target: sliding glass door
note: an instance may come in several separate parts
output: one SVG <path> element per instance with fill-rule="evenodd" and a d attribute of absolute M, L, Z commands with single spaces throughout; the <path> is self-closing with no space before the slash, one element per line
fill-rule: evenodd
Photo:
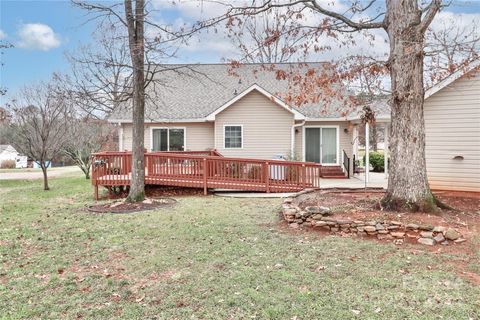
<path fill-rule="evenodd" d="M 185 129 L 181 128 L 156 128 L 152 130 L 152 151 L 185 151 Z"/>
<path fill-rule="evenodd" d="M 305 130 L 305 161 L 326 164 L 338 164 L 338 160 L 337 127 L 307 127 Z"/>
<path fill-rule="evenodd" d="M 305 161 L 310 162 L 320 163 L 320 149 L 321 143 L 320 132 L 320 128 L 305 128 Z"/>

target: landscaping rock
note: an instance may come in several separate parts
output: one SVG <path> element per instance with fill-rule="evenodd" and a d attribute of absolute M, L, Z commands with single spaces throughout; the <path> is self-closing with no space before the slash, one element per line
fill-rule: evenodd
<path fill-rule="evenodd" d="M 419 227 L 418 225 L 413 223 L 410 223 L 406 225 L 406 228 L 409 229 L 413 230 L 417 230 Z"/>
<path fill-rule="evenodd" d="M 459 239 L 461 235 L 460 234 L 459 232 L 453 229 L 448 229 L 445 233 L 444 235 L 446 239 L 451 240 L 455 240 Z"/>
<path fill-rule="evenodd" d="M 293 223 L 289 224 L 289 227 L 293 229 L 298 229 L 299 228 L 299 224 L 297 223 Z"/>
<path fill-rule="evenodd" d="M 467 239 L 461 238 L 454 240 L 455 243 L 462 243 L 466 241 L 467 241 Z"/>
<path fill-rule="evenodd" d="M 445 238 L 442 233 L 437 234 L 433 239 L 435 240 L 435 241 L 440 243 L 441 242 L 445 241 Z"/>
<path fill-rule="evenodd" d="M 433 238 L 433 232 L 429 231 L 422 231 L 421 233 L 420 231 L 420 236 L 423 238 Z"/>
<path fill-rule="evenodd" d="M 376 231 L 376 227 L 374 226 L 368 225 L 364 227 L 363 226 L 363 230 L 367 232 L 374 232 Z"/>
<path fill-rule="evenodd" d="M 335 222 L 336 224 L 336 219 L 334 218 L 328 217 L 324 217 L 320 220 L 330 222 Z"/>
<path fill-rule="evenodd" d="M 286 198 L 284 199 L 284 203 L 289 204 L 293 202 L 293 198 L 291 197 Z"/>
<path fill-rule="evenodd" d="M 318 227 L 327 226 L 328 224 L 328 223 L 324 221 L 315 221 L 315 226 L 320 226 Z"/>
<path fill-rule="evenodd" d="M 431 246 L 435 245 L 435 240 L 431 238 L 419 238 L 417 241 L 422 244 L 426 245 L 430 245 Z"/>
<path fill-rule="evenodd" d="M 304 209 L 309 213 L 312 214 L 314 214 L 329 215 L 331 212 L 330 208 L 321 206 L 309 206 Z"/>
<path fill-rule="evenodd" d="M 434 226 L 433 232 L 442 233 L 444 233 L 446 231 L 446 227 L 440 226 L 436 226 L 435 228 Z"/>
<path fill-rule="evenodd" d="M 376 230 L 384 230 L 385 229 L 383 225 L 379 223 L 378 222 L 375 226 Z"/>
<path fill-rule="evenodd" d="M 405 232 L 391 232 L 391 235 L 396 238 L 403 238 L 405 236 Z"/>
<path fill-rule="evenodd" d="M 297 210 L 293 208 L 288 208 L 284 210 L 284 214 L 287 215 L 295 215 L 297 212 Z"/>
<path fill-rule="evenodd" d="M 319 214 L 315 214 L 310 217 L 314 220 L 322 220 L 323 216 L 324 215 Z"/>
<path fill-rule="evenodd" d="M 418 226 L 418 229 L 426 231 L 433 231 L 434 227 L 433 225 L 425 224 Z"/>

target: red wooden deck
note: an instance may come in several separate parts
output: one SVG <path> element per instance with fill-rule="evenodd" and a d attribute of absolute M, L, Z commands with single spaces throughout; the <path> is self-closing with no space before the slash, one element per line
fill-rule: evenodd
<path fill-rule="evenodd" d="M 224 157 L 216 151 L 166 152 L 145 153 L 145 184 L 203 188 L 206 195 L 208 188 L 215 188 L 239 190 L 270 192 L 291 192 L 298 191 L 308 188 L 318 188 L 320 185 L 321 165 L 313 163 L 290 161 L 265 160 Z M 98 200 L 98 186 L 129 186 L 131 177 L 131 152 L 103 152 L 92 155 L 92 183 L 95 189 L 95 196 Z"/>

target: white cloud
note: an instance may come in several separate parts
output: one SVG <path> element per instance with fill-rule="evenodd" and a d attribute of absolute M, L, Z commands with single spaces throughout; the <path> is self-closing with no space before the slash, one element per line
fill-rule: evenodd
<path fill-rule="evenodd" d="M 20 40 L 17 44 L 18 47 L 27 49 L 47 51 L 51 49 L 56 48 L 60 46 L 61 42 L 57 34 L 55 34 L 51 27 L 47 25 L 39 23 L 28 23 L 20 26 L 18 33 Z"/>
<path fill-rule="evenodd" d="M 6 38 L 7 36 L 7 35 L 4 31 L 0 29 L 0 40 L 2 40 Z"/>

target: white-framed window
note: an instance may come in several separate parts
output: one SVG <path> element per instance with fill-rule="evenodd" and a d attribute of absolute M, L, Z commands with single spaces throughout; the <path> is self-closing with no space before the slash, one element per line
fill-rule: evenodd
<path fill-rule="evenodd" d="M 227 149 L 235 149 L 242 148 L 243 146 L 243 126 L 241 125 L 225 125 L 224 128 L 224 148 Z"/>
<path fill-rule="evenodd" d="M 184 151 L 186 142 L 185 128 L 151 128 L 151 141 L 152 145 L 151 147 L 151 151 Z"/>

